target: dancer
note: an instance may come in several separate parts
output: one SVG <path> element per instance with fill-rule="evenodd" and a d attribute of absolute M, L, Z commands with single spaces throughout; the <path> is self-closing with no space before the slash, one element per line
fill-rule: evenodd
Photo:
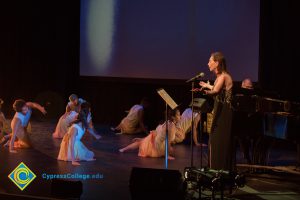
<path fill-rule="evenodd" d="M 78 113 L 80 112 L 80 110 L 81 104 L 86 102 L 87 101 L 83 99 L 78 97 L 76 94 L 71 94 L 69 97 L 69 101 L 66 107 L 66 113 L 71 112 L 69 111 L 74 111 Z"/>
<path fill-rule="evenodd" d="M 81 138 L 82 138 L 85 132 L 85 129 L 88 128 L 88 116 L 90 112 L 90 105 L 87 103 L 82 103 L 80 112 L 79 113 L 76 121 L 74 121 L 72 125 L 68 130 L 67 134 L 64 135 L 60 148 L 59 154 L 57 159 L 60 160 L 67 161 L 71 161 L 73 166 L 74 165 L 79 165 L 81 164 L 77 161 L 91 161 L 95 160 L 94 157 L 94 153 L 86 148 L 84 144 L 81 142 Z"/>
<path fill-rule="evenodd" d="M 55 132 L 52 134 L 53 138 L 63 138 L 63 137 L 67 132 L 72 123 L 73 122 L 77 119 L 78 113 L 74 111 L 69 111 L 71 112 L 66 113 L 60 117 L 60 118 L 56 126 Z"/>
<path fill-rule="evenodd" d="M 68 129 L 71 125 L 77 118 L 79 111 L 80 113 L 81 105 L 84 103 L 86 103 L 86 101 L 80 98 L 75 94 L 71 94 L 69 98 L 69 102 L 66 107 L 66 111 L 64 115 L 61 116 L 56 127 L 55 131 L 52 136 L 55 138 L 63 138 L 66 133 L 67 133 Z M 92 119 L 91 112 L 89 112 L 88 121 L 89 127 L 88 125 L 87 131 L 97 139 L 100 139 L 101 137 L 96 131 L 93 124 Z"/>
<path fill-rule="evenodd" d="M 186 134 L 190 132 L 191 131 L 192 123 L 192 110 L 191 105 L 192 107 L 192 101 L 190 105 L 190 107 L 186 109 L 185 110 L 182 114 L 180 119 L 176 124 L 177 131 L 176 132 L 175 143 L 181 143 L 186 138 Z M 193 140 L 196 146 L 200 146 L 202 144 L 198 143 L 198 126 L 201 118 L 201 114 L 200 109 L 202 105 L 201 104 L 201 99 L 199 98 L 194 98 L 194 104 L 193 102 L 194 110 L 193 116 L 194 120 L 193 136 Z"/>
<path fill-rule="evenodd" d="M 2 111 L 2 105 L 4 102 L 1 98 L 0 100 L 0 136 L 3 136 L 1 140 L 0 141 L 0 145 L 6 142 L 7 140 L 8 139 L 4 136 L 8 135 L 4 132 L 4 126 L 7 122 L 7 121 L 3 112 Z"/>
<path fill-rule="evenodd" d="M 27 127 L 32 113 L 32 109 L 36 109 L 43 113 L 44 115 L 47 113 L 45 109 L 40 105 L 38 103 L 30 102 L 26 102 L 22 99 L 18 99 L 17 101 L 16 99 L 13 105 L 13 108 L 16 112 L 11 122 L 11 126 L 12 132 L 10 135 L 7 135 L 10 139 L 6 144 L 5 146 L 9 146 L 9 150 L 12 154 L 18 152 L 14 149 L 16 148 L 29 148 L 31 145 L 30 139 L 27 132 Z"/>
<path fill-rule="evenodd" d="M 144 124 L 144 110 L 149 106 L 149 102 L 146 97 L 145 99 L 142 99 L 141 103 L 133 106 L 130 110 L 128 114 L 121 122 L 117 127 L 113 128 L 110 129 L 113 131 L 121 131 L 120 134 L 135 134 L 145 132 L 147 132 L 147 130 Z"/>
<path fill-rule="evenodd" d="M 4 124 L 6 123 L 6 119 L 5 116 L 2 111 L 2 105 L 4 102 L 1 98 L 0 100 L 0 134 L 5 134 L 3 132 Z"/>
<path fill-rule="evenodd" d="M 214 169 L 223 170 L 232 170 L 233 139 L 231 133 L 232 111 L 231 105 L 232 97 L 232 91 L 233 83 L 232 79 L 230 75 L 227 71 L 226 61 L 224 56 L 221 52 L 216 52 L 211 54 L 208 65 L 210 71 L 216 75 L 216 79 L 213 86 L 202 81 L 199 83 L 204 93 L 214 97 L 213 119 L 209 145 L 210 149 L 210 167 Z"/>
<path fill-rule="evenodd" d="M 121 149 L 118 150 L 122 152 L 139 148 L 139 151 L 138 156 L 145 157 L 161 157 L 165 155 L 165 151 L 166 129 L 166 122 L 163 124 L 161 124 L 157 126 L 156 130 L 150 132 L 150 133 L 147 137 L 143 138 L 135 138 L 133 143 Z M 168 115 L 168 122 L 167 120 L 168 128 L 168 153 L 169 151 L 168 159 L 172 160 L 176 159 L 174 157 L 169 154 L 173 154 L 173 149 L 171 145 L 174 142 L 175 138 L 176 131 L 176 127 L 175 123 L 177 123 L 180 119 L 180 111 L 176 108 L 173 110 L 169 110 Z"/>

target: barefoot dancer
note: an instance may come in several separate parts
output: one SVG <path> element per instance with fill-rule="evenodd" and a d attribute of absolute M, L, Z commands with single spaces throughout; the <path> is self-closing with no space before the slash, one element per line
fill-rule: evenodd
<path fill-rule="evenodd" d="M 94 153 L 86 148 L 84 144 L 81 142 L 81 138 L 82 138 L 88 125 L 87 119 L 90 112 L 89 111 L 90 109 L 88 104 L 86 103 L 82 103 L 82 107 L 78 115 L 77 119 L 69 129 L 67 133 L 67 134 L 64 135 L 60 148 L 59 154 L 57 159 L 59 160 L 68 161 L 72 161 L 72 165 L 80 165 L 79 161 L 85 160 L 86 161 L 91 161 L 95 160 L 94 157 Z"/>
<path fill-rule="evenodd" d="M 158 125 L 156 129 L 156 130 L 150 132 L 150 133 L 147 137 L 143 138 L 136 138 L 133 143 L 119 150 L 120 152 L 124 152 L 128 150 L 131 150 L 139 148 L 139 152 L 138 155 L 142 157 L 161 157 L 165 155 L 165 150 L 166 128 L 166 123 L 160 125 Z M 180 117 L 180 112 L 177 108 L 173 110 L 169 110 L 168 115 L 168 147 L 169 153 L 173 153 L 173 147 L 172 149 L 171 144 L 175 139 L 176 128 L 175 123 L 179 121 Z M 176 159 L 170 155 L 168 155 L 168 159 Z"/>
<path fill-rule="evenodd" d="M 116 128 L 111 128 L 113 132 L 114 131 L 121 131 L 121 134 L 135 134 L 144 132 L 148 132 L 147 131 L 144 124 L 144 109 L 149 106 L 149 103 L 147 99 L 145 97 L 141 102 L 140 104 L 135 105 L 132 107 L 131 108 L 128 114 L 121 122 Z"/>
<path fill-rule="evenodd" d="M 30 102 L 26 102 L 21 99 L 19 99 L 14 102 L 13 107 L 13 108 L 16 112 L 11 122 L 11 124 L 12 134 L 9 135 L 10 139 L 11 140 L 7 142 L 7 146 L 9 143 L 9 150 L 12 154 L 18 152 L 14 149 L 16 148 L 28 148 L 31 146 L 30 139 L 27 132 L 27 127 L 32 113 L 32 109 L 36 109 L 43 113 L 44 114 L 46 114 L 45 108 L 36 103 Z"/>
<path fill-rule="evenodd" d="M 86 101 L 80 98 L 78 98 L 78 96 L 74 94 L 72 94 L 69 98 L 70 101 L 69 102 L 66 107 L 66 111 L 64 115 L 60 117 L 54 133 L 53 132 L 53 137 L 56 138 L 63 138 L 66 133 L 67 133 L 69 128 L 72 124 L 77 118 L 79 111 L 80 113 L 81 105 L 84 103 L 86 103 Z M 91 112 L 89 112 L 88 121 L 89 126 L 87 129 L 88 132 L 93 135 L 96 139 L 100 139 L 101 137 L 96 131 L 93 125 L 92 119 Z"/>

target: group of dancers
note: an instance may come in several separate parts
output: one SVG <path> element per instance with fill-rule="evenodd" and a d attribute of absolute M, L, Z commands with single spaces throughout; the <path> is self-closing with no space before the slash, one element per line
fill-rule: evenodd
<path fill-rule="evenodd" d="M 168 151 L 169 152 L 168 159 L 175 160 L 173 145 L 181 142 L 185 139 L 187 134 L 193 129 L 193 140 L 196 146 L 202 145 L 197 140 L 198 125 L 201 117 L 200 106 L 200 99 L 195 98 L 181 116 L 179 108 L 171 109 L 167 112 L 168 120 L 164 123 L 157 126 L 155 130 L 148 132 L 143 120 L 144 110 L 149 104 L 147 100 L 143 99 L 141 103 L 132 107 L 126 116 L 117 127 L 111 129 L 114 131 L 118 131 L 122 134 L 134 134 L 144 132 L 149 134 L 144 138 L 135 138 L 132 143 L 118 150 L 122 153 L 129 150 L 138 149 L 138 155 L 142 157 L 160 157 L 165 156 L 166 128 L 168 126 L 168 136 L 169 140 Z M 214 85 L 201 81 L 199 84 L 200 88 L 196 89 L 195 91 L 214 97 L 213 120 L 209 142 L 210 156 L 210 167 L 217 169 L 230 169 L 231 155 L 230 156 L 231 140 L 231 121 L 232 115 L 231 106 L 233 81 L 227 70 L 225 59 L 222 53 L 216 52 L 211 54 L 208 64 L 209 70 L 216 75 Z M 97 139 L 101 138 L 94 128 L 92 120 L 91 107 L 89 103 L 76 95 L 72 94 L 66 107 L 66 111 L 60 118 L 53 134 L 53 138 L 62 139 L 57 160 L 71 161 L 73 165 L 80 165 L 79 161 L 90 161 L 95 160 L 94 153 L 87 148 L 81 140 L 86 131 Z M 44 114 L 48 112 L 39 104 L 18 99 L 14 102 L 13 107 L 15 114 L 11 122 L 12 133 L 4 135 L 1 142 L 9 148 L 9 152 L 16 153 L 16 149 L 22 148 L 26 148 L 31 146 L 30 140 L 28 136 L 27 129 L 33 108 Z M 192 127 L 192 117 L 194 120 L 194 127 Z M 194 106 L 194 112 L 190 107 Z"/>

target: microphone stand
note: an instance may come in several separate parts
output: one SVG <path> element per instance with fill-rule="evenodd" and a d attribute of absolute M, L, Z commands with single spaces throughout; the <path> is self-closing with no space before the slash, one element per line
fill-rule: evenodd
<path fill-rule="evenodd" d="M 199 78 L 204 76 L 204 73 L 200 73 L 200 74 L 186 81 L 187 83 L 192 82 L 192 96 L 191 94 L 192 101 L 191 99 L 192 105 L 191 104 L 192 109 L 192 113 L 191 128 L 191 167 L 195 166 L 194 165 L 193 162 L 194 164 L 194 158 L 193 160 L 194 151 L 193 153 L 194 149 L 193 139 L 194 131 L 194 93 L 195 81 Z M 202 161 L 201 164 L 202 166 Z"/>
<path fill-rule="evenodd" d="M 201 77 L 197 75 L 197 76 L 194 77 L 186 81 L 186 83 L 193 82 L 199 78 Z"/>
<path fill-rule="evenodd" d="M 191 96 L 192 100 L 191 99 L 192 105 L 192 114 L 191 129 L 191 167 L 193 167 L 193 153 L 194 155 L 193 148 L 194 144 L 193 143 L 194 127 L 194 92 L 195 80 L 197 79 L 193 79 L 192 82 L 192 94 Z"/>
<path fill-rule="evenodd" d="M 193 78 L 187 81 L 188 82 L 192 82 L 192 92 L 191 96 L 192 100 L 191 99 L 192 104 L 191 106 L 192 112 L 191 129 L 191 162 L 191 167 L 194 167 L 194 144 L 193 140 L 194 132 L 194 94 L 195 82 L 197 79 L 198 78 Z M 200 141 L 199 141 L 201 146 L 200 147 L 200 165 L 202 169 L 202 163 L 203 165 L 202 159 L 203 161 L 203 156 L 202 137 L 202 115 L 201 117 L 199 129 L 200 133 Z M 201 115 L 202 111 L 201 113 L 198 113 Z"/>
<path fill-rule="evenodd" d="M 168 134 L 168 105 L 166 102 L 166 106 L 165 108 L 166 110 L 165 113 L 166 111 L 165 116 L 166 123 L 165 121 L 166 125 L 166 131 L 165 146 L 165 169 L 168 169 L 168 154 L 169 156 L 168 149 L 168 139 L 169 141 Z"/>
<path fill-rule="evenodd" d="M 200 167 L 202 170 L 203 164 L 203 145 L 202 147 L 203 143 L 202 141 L 203 139 L 203 126 L 202 122 L 203 116 L 202 112 L 199 113 L 200 117 L 200 120 L 199 125 L 200 123 L 199 128 L 200 136 L 199 141 L 200 139 L 199 143 L 200 141 Z"/>

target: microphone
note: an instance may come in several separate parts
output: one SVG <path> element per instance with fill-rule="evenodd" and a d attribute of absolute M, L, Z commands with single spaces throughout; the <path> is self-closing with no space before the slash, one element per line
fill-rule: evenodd
<path fill-rule="evenodd" d="M 202 72 L 201 72 L 192 78 L 186 81 L 187 83 L 195 80 L 199 78 L 201 78 L 205 76 L 206 75 Z"/>

